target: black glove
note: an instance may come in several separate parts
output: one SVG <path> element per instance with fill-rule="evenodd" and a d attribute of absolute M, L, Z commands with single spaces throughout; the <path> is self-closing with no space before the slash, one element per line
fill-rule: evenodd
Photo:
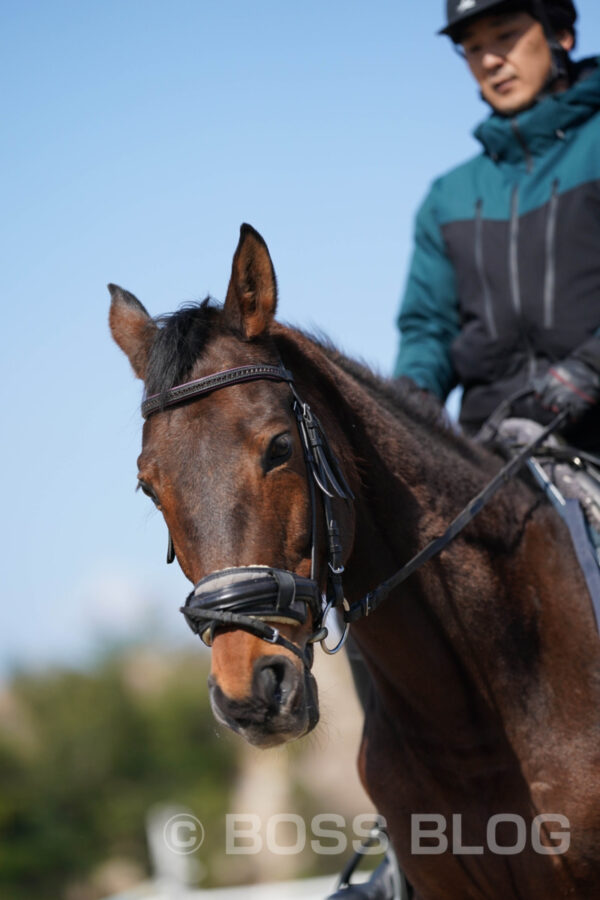
<path fill-rule="evenodd" d="M 568 357 L 548 370 L 547 374 L 535 382 L 536 396 L 542 407 L 555 413 L 567 410 L 571 421 L 577 421 L 592 407 L 600 401 L 600 373 L 582 360 L 575 357 Z"/>

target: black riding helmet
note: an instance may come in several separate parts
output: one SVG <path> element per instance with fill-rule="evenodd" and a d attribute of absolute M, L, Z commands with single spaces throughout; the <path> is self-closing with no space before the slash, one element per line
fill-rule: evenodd
<path fill-rule="evenodd" d="M 496 7 L 498 12 L 513 10 L 525 11 L 541 22 L 549 39 L 553 39 L 557 32 L 566 30 L 575 35 L 574 27 L 577 17 L 577 12 L 572 0 L 447 0 L 446 4 L 447 16 L 446 26 L 440 30 L 439 34 L 446 34 L 456 41 L 463 24 L 474 18 L 490 12 Z"/>
<path fill-rule="evenodd" d="M 573 65 L 568 54 L 561 45 L 557 36 L 564 30 L 571 32 L 575 43 L 575 22 L 577 18 L 577 12 L 572 0 L 446 0 L 447 24 L 439 33 L 448 35 L 456 45 L 460 43 L 463 26 L 472 20 L 495 11 L 499 13 L 525 11 L 540 22 L 543 28 L 552 55 L 552 68 L 544 91 L 550 90 L 557 79 L 566 78 L 570 84 L 573 79 Z"/>

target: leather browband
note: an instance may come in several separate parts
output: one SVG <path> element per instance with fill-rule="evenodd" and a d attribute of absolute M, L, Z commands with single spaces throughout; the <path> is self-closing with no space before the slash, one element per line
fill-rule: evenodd
<path fill-rule="evenodd" d="M 187 400 L 233 384 L 265 379 L 280 381 L 292 382 L 292 374 L 281 365 L 254 364 L 238 367 L 227 370 L 179 385 L 169 390 L 150 396 L 143 401 L 141 408 L 142 415 L 145 420 L 154 413 Z"/>

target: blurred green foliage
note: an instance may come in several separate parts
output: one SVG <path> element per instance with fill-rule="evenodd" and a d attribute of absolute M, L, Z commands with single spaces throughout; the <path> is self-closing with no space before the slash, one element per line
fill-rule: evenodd
<path fill-rule="evenodd" d="M 139 864 L 141 874 L 149 871 L 144 826 L 148 809 L 160 802 L 179 803 L 200 815 L 207 826 L 203 858 L 218 860 L 222 843 L 221 826 L 228 808 L 228 788 L 234 781 L 237 769 L 234 743 L 223 738 L 213 719 L 205 686 L 208 666 L 206 657 L 158 656 L 145 651 L 107 658 L 89 672 L 63 670 L 16 675 L 0 696 L 0 897 L 12 900 L 46 900 L 50 898 L 94 897 L 93 889 L 77 891 L 73 886 L 87 883 L 90 873 L 106 859 L 125 859 Z"/>

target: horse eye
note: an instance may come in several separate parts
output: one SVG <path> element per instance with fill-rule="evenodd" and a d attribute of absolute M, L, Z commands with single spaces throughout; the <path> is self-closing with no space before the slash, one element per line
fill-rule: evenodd
<path fill-rule="evenodd" d="M 292 450 L 292 441 L 291 436 L 287 433 L 282 433 L 274 438 L 271 442 L 267 451 L 265 462 L 265 468 L 267 471 L 285 462 L 290 458 Z"/>
<path fill-rule="evenodd" d="M 150 498 L 156 507 L 160 509 L 160 504 L 156 495 L 151 487 L 145 482 L 139 479 L 138 480 L 136 491 L 138 489 L 142 491 L 146 496 Z"/>

